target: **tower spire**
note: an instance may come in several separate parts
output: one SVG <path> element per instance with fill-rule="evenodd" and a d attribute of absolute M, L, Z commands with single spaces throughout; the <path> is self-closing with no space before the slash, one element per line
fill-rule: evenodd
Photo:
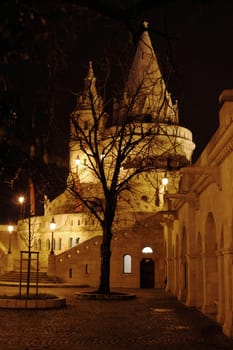
<path fill-rule="evenodd" d="M 142 25 L 143 29 L 136 51 L 129 74 L 125 89 L 125 94 L 129 100 L 135 101 L 132 105 L 132 115 L 138 116 L 144 114 L 151 115 L 152 119 L 162 122 L 168 122 L 173 123 L 175 120 L 175 110 L 174 110 L 171 97 L 167 90 L 159 65 L 148 31 L 149 25 L 147 21 L 143 21 Z"/>
<path fill-rule="evenodd" d="M 94 74 L 92 63 L 92 61 L 89 61 L 89 64 L 87 76 L 84 79 L 84 92 L 87 93 L 87 96 L 91 94 L 90 93 L 94 96 L 97 96 L 96 83 L 96 78 Z"/>

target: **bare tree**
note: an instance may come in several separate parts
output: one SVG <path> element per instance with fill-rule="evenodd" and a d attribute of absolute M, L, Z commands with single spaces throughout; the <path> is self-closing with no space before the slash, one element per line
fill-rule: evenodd
<path fill-rule="evenodd" d="M 97 93 L 91 61 L 85 83 L 84 93 L 79 96 L 76 110 L 71 114 L 71 131 L 70 152 L 71 172 L 68 184 L 70 190 L 79 201 L 81 210 L 87 209 L 98 221 L 102 228 L 103 236 L 101 248 L 101 271 L 98 292 L 103 293 L 110 293 L 110 275 L 111 243 L 113 235 L 113 225 L 121 198 L 126 198 L 135 191 L 134 182 L 140 174 L 147 174 L 150 182 L 150 174 L 152 178 L 161 169 L 167 169 L 168 165 L 175 169 L 186 161 L 179 156 L 179 144 L 177 140 L 178 121 L 177 116 L 177 105 L 172 103 L 171 98 L 167 91 L 152 49 L 144 42 L 145 53 L 149 55 L 142 72 L 137 70 L 137 62 L 133 64 L 126 84 L 120 99 L 114 103 L 112 116 L 106 113 L 102 100 Z M 76 159 L 76 168 L 72 166 Z"/>

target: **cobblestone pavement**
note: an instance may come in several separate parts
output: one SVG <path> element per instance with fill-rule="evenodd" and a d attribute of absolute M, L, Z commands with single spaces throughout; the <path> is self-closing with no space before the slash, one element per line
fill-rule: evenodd
<path fill-rule="evenodd" d="M 71 288 L 54 289 L 49 292 L 65 296 L 68 304 L 64 309 L 50 310 L 12 310 L 0 309 L 0 350 L 91 350 L 126 350 L 130 349 L 137 350 L 210 350 L 233 350 L 233 340 L 223 335 L 219 326 L 212 320 L 207 318 L 193 308 L 186 307 L 171 295 L 167 294 L 162 290 L 150 289 L 126 290 L 137 295 L 136 299 L 120 301 L 79 300 L 74 296 L 77 289 Z M 0 287 L 2 293 L 4 288 Z"/>

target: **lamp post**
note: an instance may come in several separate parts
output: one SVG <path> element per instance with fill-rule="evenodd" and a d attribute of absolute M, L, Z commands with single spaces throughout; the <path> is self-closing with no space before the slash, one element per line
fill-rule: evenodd
<path fill-rule="evenodd" d="M 55 217 L 53 217 L 50 223 L 51 237 L 51 247 L 50 254 L 52 255 L 54 254 L 53 245 L 54 237 L 53 239 L 54 232 L 56 228 L 56 224 L 54 218 Z"/>
<path fill-rule="evenodd" d="M 11 254 L 11 235 L 13 231 L 13 226 L 12 225 L 8 225 L 9 239 L 9 240 L 8 254 Z"/>

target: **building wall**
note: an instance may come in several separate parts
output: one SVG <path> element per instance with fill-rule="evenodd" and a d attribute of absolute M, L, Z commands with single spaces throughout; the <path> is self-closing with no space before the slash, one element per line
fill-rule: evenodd
<path fill-rule="evenodd" d="M 142 262 L 144 263 L 148 260 L 154 267 L 152 279 L 153 279 L 153 287 L 158 288 L 163 288 L 165 277 L 164 261 L 165 257 L 164 250 L 164 241 L 162 228 L 158 226 L 157 217 L 153 213 L 148 221 L 148 216 L 139 224 L 138 222 L 133 226 L 122 229 L 115 234 L 112 241 L 112 249 L 110 283 L 111 288 L 117 287 L 128 288 L 138 288 L 143 287 L 141 279 L 147 273 L 142 271 Z M 74 247 L 61 253 L 49 257 L 49 261 L 48 272 L 50 276 L 56 276 L 68 283 L 74 283 L 80 285 L 87 285 L 93 287 L 98 287 L 100 278 L 100 249 L 102 238 L 101 234 L 93 237 L 75 245 Z M 129 255 L 131 259 L 131 271 L 124 271 L 124 255 Z M 150 247 L 152 252 L 147 253 L 142 250 L 146 247 Z M 149 282 L 144 279 L 144 283 Z"/>
<path fill-rule="evenodd" d="M 166 222 L 164 231 L 166 243 L 170 247 L 166 254 L 168 279 L 167 289 L 172 291 L 177 297 L 188 305 L 195 306 L 206 314 L 211 314 L 222 325 L 224 333 L 229 336 L 233 336 L 233 212 L 232 208 L 233 188 L 233 90 L 224 90 L 220 97 L 221 107 L 219 115 L 220 126 L 206 147 L 198 160 L 193 166 L 183 170 L 183 175 L 180 184 L 179 193 L 171 197 L 175 217 Z"/>

